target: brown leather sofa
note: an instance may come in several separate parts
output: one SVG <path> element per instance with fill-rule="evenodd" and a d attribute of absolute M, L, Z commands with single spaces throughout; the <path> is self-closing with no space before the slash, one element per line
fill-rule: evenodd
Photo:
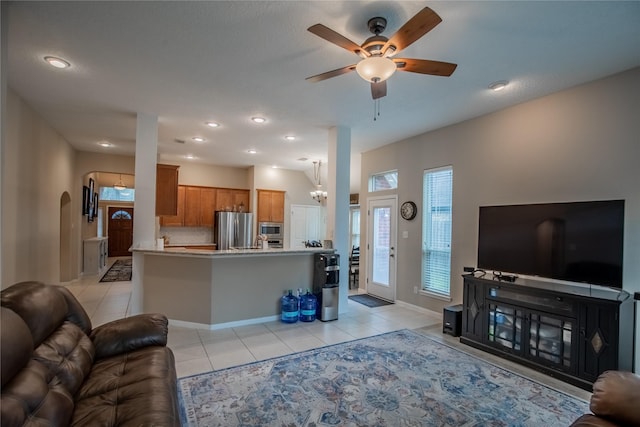
<path fill-rule="evenodd" d="M 603 427 L 626 426 L 640 426 L 640 377 L 630 372 L 616 371 L 606 371 L 598 377 L 593 386 L 593 392 L 590 402 L 590 409 L 594 414 L 586 414 L 577 419 L 571 426 L 576 427 Z"/>
<path fill-rule="evenodd" d="M 157 314 L 145 314 L 126 318 L 105 324 L 93 329 L 87 313 L 71 293 L 64 287 L 24 281 L 1 291 L 1 370 L 0 423 L 1 427 L 24 426 L 180 426 L 174 353 L 166 346 L 168 326 L 167 317 Z"/>

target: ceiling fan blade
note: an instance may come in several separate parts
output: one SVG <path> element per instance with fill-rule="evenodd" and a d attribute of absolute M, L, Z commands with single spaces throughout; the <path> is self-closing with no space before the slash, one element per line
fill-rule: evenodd
<path fill-rule="evenodd" d="M 411 44 L 430 31 L 442 21 L 442 20 L 438 14 L 428 7 L 425 7 L 402 26 L 385 44 L 382 49 L 383 54 L 385 54 L 390 46 L 395 46 L 395 53 L 399 52 Z"/>
<path fill-rule="evenodd" d="M 455 70 L 458 65 L 452 63 L 428 60 L 404 58 L 392 58 L 393 62 L 397 64 L 397 70 L 402 71 L 408 71 L 410 72 L 449 77 Z"/>
<path fill-rule="evenodd" d="M 375 100 L 383 97 L 387 95 L 387 87 L 386 80 L 384 81 L 375 83 L 371 82 L 371 88 L 372 98 Z"/>
<path fill-rule="evenodd" d="M 328 41 L 354 53 L 360 56 L 369 56 L 368 52 L 365 51 L 357 44 L 331 29 L 321 24 L 316 24 L 308 28 L 308 31 Z"/>
<path fill-rule="evenodd" d="M 317 82 L 348 73 L 356 69 L 356 65 L 355 64 L 338 69 L 330 71 L 309 77 L 305 79 L 311 82 Z"/>

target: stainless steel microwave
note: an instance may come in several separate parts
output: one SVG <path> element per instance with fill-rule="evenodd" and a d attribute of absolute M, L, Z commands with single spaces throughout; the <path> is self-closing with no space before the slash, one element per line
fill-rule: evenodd
<path fill-rule="evenodd" d="M 268 238 L 282 238 L 284 233 L 283 223 L 264 222 L 260 222 L 258 228 L 258 234 L 262 234 L 267 235 Z"/>

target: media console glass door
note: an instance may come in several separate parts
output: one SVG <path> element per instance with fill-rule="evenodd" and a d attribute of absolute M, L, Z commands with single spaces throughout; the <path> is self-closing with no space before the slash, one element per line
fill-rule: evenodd
<path fill-rule="evenodd" d="M 557 314 L 553 314 L 537 309 L 531 309 L 502 302 L 501 300 L 517 301 L 533 307 L 551 308 L 558 313 L 573 314 L 574 310 L 573 304 L 565 301 L 561 298 L 551 298 L 545 295 L 530 295 L 514 292 L 498 286 L 488 288 L 486 300 L 488 304 L 487 343 L 505 352 L 511 353 L 537 362 L 553 369 L 560 370 L 571 373 L 575 371 L 575 356 L 572 352 L 574 336 L 575 319 Z"/>

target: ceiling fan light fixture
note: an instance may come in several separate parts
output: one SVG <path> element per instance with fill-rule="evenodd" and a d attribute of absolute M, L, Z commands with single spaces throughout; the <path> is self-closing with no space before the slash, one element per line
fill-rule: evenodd
<path fill-rule="evenodd" d="M 397 68 L 394 62 L 386 57 L 373 56 L 362 60 L 356 65 L 356 71 L 360 77 L 369 82 L 381 82 L 387 80 L 395 72 Z"/>

